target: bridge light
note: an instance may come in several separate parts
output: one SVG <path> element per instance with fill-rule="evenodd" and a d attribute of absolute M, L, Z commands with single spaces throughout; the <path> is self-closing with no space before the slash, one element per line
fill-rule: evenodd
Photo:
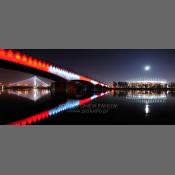
<path fill-rule="evenodd" d="M 7 54 L 6 53 L 5 50 L 1 49 L 0 50 L 0 56 L 3 57 Z"/>
<path fill-rule="evenodd" d="M 92 81 L 88 78 L 83 76 L 80 76 L 79 79 L 83 81 L 91 82 Z"/>
<path fill-rule="evenodd" d="M 57 73 L 58 75 L 58 68 L 55 67 L 54 71 L 56 75 Z"/>
<path fill-rule="evenodd" d="M 28 124 L 30 125 L 32 122 L 32 118 L 28 118 L 27 121 Z"/>
<path fill-rule="evenodd" d="M 39 61 L 38 66 L 41 67 L 41 61 Z"/>
<path fill-rule="evenodd" d="M 44 67 L 45 69 L 45 65 L 46 66 L 44 62 L 42 64 L 43 69 Z"/>
<path fill-rule="evenodd" d="M 21 60 L 21 56 L 18 52 L 15 56 L 18 61 L 20 61 Z"/>
<path fill-rule="evenodd" d="M 31 57 L 28 58 L 28 63 L 32 65 L 33 61 Z"/>
<path fill-rule="evenodd" d="M 24 62 L 27 62 L 27 57 L 24 55 L 22 58 L 23 63 Z"/>
<path fill-rule="evenodd" d="M 58 69 L 59 68 L 55 67 L 55 73 L 58 74 Z"/>
<path fill-rule="evenodd" d="M 53 73 L 55 74 L 56 73 L 56 69 L 53 65 Z"/>
<path fill-rule="evenodd" d="M 7 53 L 7 57 L 11 58 L 12 60 L 13 56 L 13 53 L 10 49 Z"/>
<path fill-rule="evenodd" d="M 37 66 L 37 62 L 36 58 L 33 62 L 33 65 L 36 66 Z"/>
<path fill-rule="evenodd" d="M 48 63 L 46 63 L 45 66 L 47 71 L 49 71 L 49 67 L 50 67 Z"/>
<path fill-rule="evenodd" d="M 97 95 L 93 95 L 91 98 L 91 100 L 92 100 L 98 97 Z"/>
<path fill-rule="evenodd" d="M 26 125 L 26 121 L 22 121 L 21 124 L 22 125 Z"/>
<path fill-rule="evenodd" d="M 59 71 L 57 67 L 55 69 L 55 74 L 59 75 L 58 74 Z"/>
<path fill-rule="evenodd" d="M 99 83 L 98 82 L 93 80 L 91 80 L 91 83 L 95 85 Z"/>

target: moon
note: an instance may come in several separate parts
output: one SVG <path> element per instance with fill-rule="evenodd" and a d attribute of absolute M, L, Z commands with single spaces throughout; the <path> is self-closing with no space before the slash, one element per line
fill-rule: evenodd
<path fill-rule="evenodd" d="M 145 71 L 149 71 L 151 68 L 151 66 L 150 65 L 146 65 L 144 68 Z"/>

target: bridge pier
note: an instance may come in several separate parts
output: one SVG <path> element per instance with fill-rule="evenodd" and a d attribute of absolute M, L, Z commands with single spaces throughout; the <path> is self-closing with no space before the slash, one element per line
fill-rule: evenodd
<path fill-rule="evenodd" d="M 80 95 L 87 93 L 85 94 L 90 93 L 101 93 L 106 91 L 108 89 L 105 87 L 103 87 L 99 85 L 94 85 L 90 83 L 83 81 L 72 81 L 60 80 L 56 82 L 51 85 L 51 88 L 52 92 L 59 94 L 67 93 L 68 96 L 73 96 L 77 94 L 81 94 Z"/>
<path fill-rule="evenodd" d="M 60 80 L 51 84 L 51 91 L 54 93 L 58 94 L 62 94 L 66 93 L 67 85 L 67 81 L 65 80 Z"/>
<path fill-rule="evenodd" d="M 70 81 L 69 83 L 68 81 L 67 88 L 67 93 L 70 94 L 82 94 L 93 93 L 94 91 L 94 85 L 90 83 L 83 81 Z"/>
<path fill-rule="evenodd" d="M 85 91 L 97 91 L 94 89 L 96 89 L 94 85 L 83 82 L 77 81 L 73 81 L 59 80 L 59 81 L 52 83 L 51 88 L 51 90 L 55 92 L 56 93 L 62 93 L 66 92 L 71 94 L 82 93 Z"/>
<path fill-rule="evenodd" d="M 95 85 L 94 88 L 94 92 L 96 93 L 100 93 L 104 92 L 108 90 L 108 88 L 100 86 L 101 85 Z"/>

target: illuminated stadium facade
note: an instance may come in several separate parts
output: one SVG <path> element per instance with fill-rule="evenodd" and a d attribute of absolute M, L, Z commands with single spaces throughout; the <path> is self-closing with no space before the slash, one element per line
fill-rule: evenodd
<path fill-rule="evenodd" d="M 131 80 L 127 81 L 128 85 L 128 87 L 144 88 L 160 87 L 165 88 L 163 87 L 167 88 L 168 84 L 167 86 L 168 83 L 167 80 L 157 79 L 145 79 L 143 80 Z"/>

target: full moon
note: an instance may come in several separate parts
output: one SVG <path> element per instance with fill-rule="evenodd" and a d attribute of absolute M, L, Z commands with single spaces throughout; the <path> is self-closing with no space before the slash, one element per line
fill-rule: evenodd
<path fill-rule="evenodd" d="M 149 71 L 151 68 L 151 66 L 150 65 L 146 65 L 144 68 L 145 71 Z"/>

